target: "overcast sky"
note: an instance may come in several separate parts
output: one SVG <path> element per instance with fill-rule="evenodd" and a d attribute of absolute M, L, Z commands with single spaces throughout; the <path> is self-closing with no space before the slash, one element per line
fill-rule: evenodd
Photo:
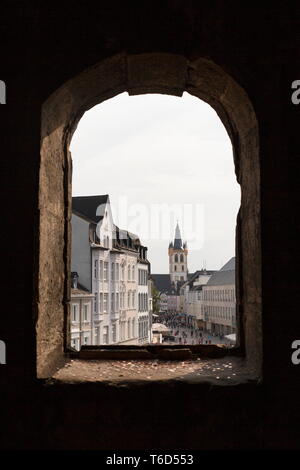
<path fill-rule="evenodd" d="M 206 265 L 206 269 L 218 269 L 234 255 L 236 217 L 240 202 L 240 189 L 235 177 L 231 142 L 221 121 L 213 109 L 201 100 L 185 93 L 182 98 L 155 94 L 132 96 L 123 93 L 96 106 L 84 114 L 74 134 L 71 145 L 73 161 L 73 196 L 109 194 L 115 223 L 123 228 L 139 235 L 141 242 L 148 247 L 148 254 L 152 273 L 168 273 L 168 243 L 174 236 L 176 222 L 178 218 L 183 240 L 187 240 L 189 250 L 188 265 L 190 273 Z"/>

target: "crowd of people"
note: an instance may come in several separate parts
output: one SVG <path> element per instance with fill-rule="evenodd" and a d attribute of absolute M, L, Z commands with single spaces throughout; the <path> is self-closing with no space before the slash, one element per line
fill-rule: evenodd
<path fill-rule="evenodd" d="M 165 325 L 169 328 L 170 332 L 170 336 L 174 336 L 175 342 L 181 344 L 214 344 L 219 342 L 223 342 L 224 338 L 223 335 L 218 335 L 207 331 L 203 328 L 197 326 L 193 318 L 185 315 L 181 315 L 177 313 L 164 313 L 159 314 L 158 318 L 156 321 Z M 169 343 L 168 335 L 165 340 Z"/>

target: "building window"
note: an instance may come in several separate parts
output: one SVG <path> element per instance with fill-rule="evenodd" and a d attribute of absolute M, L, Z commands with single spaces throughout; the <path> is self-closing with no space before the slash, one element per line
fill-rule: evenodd
<path fill-rule="evenodd" d="M 98 294 L 99 293 L 95 292 L 94 303 L 94 313 L 98 313 Z"/>
<path fill-rule="evenodd" d="M 73 304 L 72 320 L 72 321 L 77 322 L 78 320 L 78 306 L 77 304 Z"/>
<path fill-rule="evenodd" d="M 111 312 L 114 313 L 115 311 L 115 307 L 114 303 L 115 295 L 114 293 L 111 293 Z"/>
<path fill-rule="evenodd" d="M 108 279 L 108 262 L 104 262 L 104 281 L 107 281 Z"/>
<path fill-rule="evenodd" d="M 109 342 L 109 328 L 108 326 L 104 326 L 103 329 L 103 344 L 108 344 Z"/>
<path fill-rule="evenodd" d="M 115 264 L 113 261 L 111 264 L 111 281 L 114 281 L 115 272 L 114 271 Z"/>
<path fill-rule="evenodd" d="M 174 257 L 174 262 L 177 263 L 178 261 L 178 256 L 176 253 Z"/>
<path fill-rule="evenodd" d="M 131 334 L 131 321 L 132 320 L 128 319 L 127 332 L 127 337 L 130 338 Z"/>
<path fill-rule="evenodd" d="M 135 266 L 132 266 L 132 281 L 136 280 L 135 279 Z"/>
<path fill-rule="evenodd" d="M 121 331 L 121 340 L 124 340 L 125 338 L 125 323 L 123 320 L 120 325 Z"/>
<path fill-rule="evenodd" d="M 88 319 L 88 304 L 84 304 L 84 321 L 86 321 L 87 323 Z"/>
<path fill-rule="evenodd" d="M 112 342 L 116 342 L 117 341 L 116 334 L 116 326 L 114 323 L 112 326 Z"/>
<path fill-rule="evenodd" d="M 100 279 L 102 282 L 103 278 L 103 260 L 100 260 Z"/>
<path fill-rule="evenodd" d="M 128 280 L 132 279 L 131 278 L 131 272 L 130 265 L 128 265 Z"/>
<path fill-rule="evenodd" d="M 100 293 L 100 313 L 104 312 L 103 311 L 103 293 Z"/>
<path fill-rule="evenodd" d="M 98 277 L 98 259 L 95 259 L 94 262 L 94 278 L 97 279 Z"/>
<path fill-rule="evenodd" d="M 100 328 L 98 327 L 96 327 L 94 333 L 94 344 L 97 345 L 98 345 L 99 341 L 99 334 Z"/>
<path fill-rule="evenodd" d="M 103 312 L 106 313 L 108 312 L 108 293 L 104 293 L 103 296 L 104 296 L 103 298 L 104 302 L 103 305 Z"/>

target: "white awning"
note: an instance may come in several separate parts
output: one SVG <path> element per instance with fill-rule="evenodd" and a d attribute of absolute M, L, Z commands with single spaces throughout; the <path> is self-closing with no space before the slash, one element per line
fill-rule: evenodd
<path fill-rule="evenodd" d="M 234 342 L 236 341 L 236 335 L 234 332 L 233 334 L 225 335 L 225 338 L 231 341 L 235 341 Z"/>
<path fill-rule="evenodd" d="M 152 326 L 152 331 L 157 331 L 161 332 L 166 331 L 171 331 L 167 326 L 161 323 L 153 323 Z"/>

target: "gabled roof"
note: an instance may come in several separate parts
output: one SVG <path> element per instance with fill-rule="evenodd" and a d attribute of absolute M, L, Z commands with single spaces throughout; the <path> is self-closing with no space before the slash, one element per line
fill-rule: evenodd
<path fill-rule="evenodd" d="M 177 285 L 177 289 L 174 283 L 171 283 L 170 276 L 169 274 L 151 274 L 151 276 L 154 282 L 155 286 L 158 290 L 159 292 L 164 293 L 168 295 L 177 295 L 178 291 L 178 282 Z"/>
<path fill-rule="evenodd" d="M 171 289 L 170 275 L 168 274 L 152 274 L 151 277 L 153 278 L 156 289 L 157 288 L 159 292 L 166 293 L 170 291 Z"/>
<path fill-rule="evenodd" d="M 235 257 L 233 257 L 219 270 L 222 271 L 235 270 Z"/>
<path fill-rule="evenodd" d="M 109 197 L 106 193 L 106 195 L 86 196 L 80 196 L 72 198 L 72 210 L 77 213 L 82 215 L 88 219 L 96 223 L 103 219 L 103 213 L 105 204 L 109 203 Z"/>
<path fill-rule="evenodd" d="M 235 257 L 233 257 L 218 271 L 213 274 L 208 281 L 206 285 L 208 286 L 227 285 L 234 285 L 235 283 Z"/>
<path fill-rule="evenodd" d="M 175 283 L 171 283 L 170 276 L 169 274 L 151 274 L 151 276 L 154 282 L 155 286 L 158 290 L 159 292 L 164 293 L 168 295 L 179 295 L 180 289 L 180 288 L 185 281 L 177 281 L 176 286 Z"/>

